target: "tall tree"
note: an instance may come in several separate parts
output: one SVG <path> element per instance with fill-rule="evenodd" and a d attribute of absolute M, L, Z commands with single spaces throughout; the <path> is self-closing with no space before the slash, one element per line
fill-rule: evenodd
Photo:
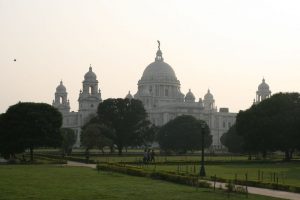
<path fill-rule="evenodd" d="M 299 148 L 300 143 L 299 139 L 300 125 L 300 106 L 299 93 L 278 93 L 256 105 L 254 105 L 246 111 L 242 111 L 238 113 L 236 123 L 237 131 L 239 135 L 243 136 L 245 144 L 245 148 L 250 152 L 261 152 L 265 158 L 267 151 L 281 150 L 281 151 L 285 152 L 285 159 L 290 160 L 295 149 Z"/>
<path fill-rule="evenodd" d="M 62 124 L 62 116 L 60 112 L 56 109 L 48 104 L 42 103 L 21 103 L 21 102 L 8 108 L 8 109 L 4 116 L 5 125 L 0 125 L 6 130 L 2 132 L 4 140 L 2 142 L 6 142 L 10 143 L 6 146 L 13 145 L 9 147 L 11 147 L 17 144 L 19 147 L 18 151 L 20 150 L 29 149 L 31 156 L 31 161 L 33 161 L 33 152 L 34 148 L 41 147 L 56 147 L 60 146 L 62 138 L 59 130 Z M 18 152 L 16 150 L 15 152 L 10 152 L 10 154 Z M 8 148 L 12 151 L 15 148 Z"/>
<path fill-rule="evenodd" d="M 102 123 L 108 127 L 113 130 L 114 134 L 110 137 L 118 149 L 119 154 L 122 154 L 123 147 L 133 146 L 142 144 L 146 134 L 149 126 L 151 125 L 147 119 L 147 114 L 141 101 L 133 99 L 123 99 L 119 98 L 117 99 L 108 99 L 99 104 L 98 109 L 98 117 L 99 123 Z"/>
<path fill-rule="evenodd" d="M 64 155 L 70 155 L 72 152 L 73 147 L 76 141 L 76 136 L 74 130 L 70 128 L 61 128 L 60 130 L 62 137 L 62 143 L 61 147 Z"/>
<path fill-rule="evenodd" d="M 210 135 L 210 131 L 208 126 L 205 121 L 198 120 L 192 116 L 186 115 L 182 115 L 168 122 L 168 123 L 161 127 L 158 133 L 158 141 L 160 146 L 163 150 L 170 151 L 183 152 L 197 150 L 201 149 L 202 139 L 201 135 L 204 130 L 204 145 L 206 149 L 211 145 L 212 141 L 212 136 Z M 204 129 L 201 127 L 204 123 Z"/>

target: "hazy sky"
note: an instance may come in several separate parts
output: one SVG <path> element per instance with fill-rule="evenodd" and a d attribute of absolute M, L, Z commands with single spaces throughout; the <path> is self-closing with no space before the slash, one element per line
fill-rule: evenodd
<path fill-rule="evenodd" d="M 202 98 L 209 88 L 214 96 L 218 107 L 229 107 L 232 112 L 247 108 L 251 105 L 258 86 L 264 76 L 273 93 L 281 91 L 300 91 L 300 1 L 276 0 L 235 0 L 206 0 L 202 1 L 174 0 L 94 0 L 0 0 L 0 100 L 0 113 L 19 101 L 28 101 L 52 103 L 55 90 L 61 79 L 67 88 L 72 110 L 78 110 L 77 101 L 83 78 L 91 63 L 97 76 L 103 99 L 111 97 L 124 97 L 129 90 L 134 94 L 137 90 L 137 83 L 147 65 L 154 61 L 157 45 L 156 40 L 160 40 L 164 59 L 173 67 L 181 84 L 181 92 L 186 93 L 190 87 L 197 98 Z"/>

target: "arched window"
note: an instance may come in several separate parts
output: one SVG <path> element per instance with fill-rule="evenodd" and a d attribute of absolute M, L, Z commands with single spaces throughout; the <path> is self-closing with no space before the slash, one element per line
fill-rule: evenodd
<path fill-rule="evenodd" d="M 92 86 L 90 86 L 89 89 L 89 94 L 92 94 Z"/>

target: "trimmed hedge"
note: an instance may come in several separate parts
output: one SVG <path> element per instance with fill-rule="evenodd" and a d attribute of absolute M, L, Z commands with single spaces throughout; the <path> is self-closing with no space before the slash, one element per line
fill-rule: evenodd
<path fill-rule="evenodd" d="M 189 176 L 163 172 L 155 171 L 147 171 L 137 167 L 123 165 L 117 164 L 98 164 L 97 166 L 97 170 L 111 171 L 135 176 L 146 177 L 150 177 L 150 178 L 162 180 L 175 183 L 193 186 L 197 187 L 210 188 L 211 184 L 205 181 L 199 181 L 198 177 Z"/>

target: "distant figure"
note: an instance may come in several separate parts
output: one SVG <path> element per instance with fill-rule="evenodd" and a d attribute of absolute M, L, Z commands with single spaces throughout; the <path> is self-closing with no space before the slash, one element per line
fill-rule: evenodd
<path fill-rule="evenodd" d="M 155 162 L 155 153 L 153 149 L 152 150 L 150 156 L 151 154 L 150 158 L 152 158 L 150 160 L 151 162 Z"/>
<path fill-rule="evenodd" d="M 151 152 L 150 151 L 152 150 L 148 149 L 147 154 L 147 162 L 150 162 L 151 160 Z"/>
<path fill-rule="evenodd" d="M 16 62 L 16 59 L 12 60 L 15 62 Z"/>
<path fill-rule="evenodd" d="M 143 159 L 143 163 L 146 163 L 148 158 L 148 154 L 147 149 L 144 150 Z"/>

